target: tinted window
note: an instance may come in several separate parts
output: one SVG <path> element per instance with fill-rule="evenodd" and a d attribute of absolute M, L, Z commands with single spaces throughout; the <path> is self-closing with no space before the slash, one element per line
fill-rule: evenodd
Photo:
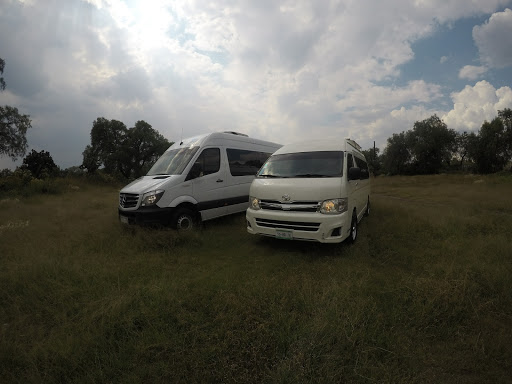
<path fill-rule="evenodd" d="M 354 157 L 355 160 L 357 165 L 361 170 L 361 179 L 368 179 L 369 177 L 369 171 L 367 163 L 364 160 L 357 157 Z"/>
<path fill-rule="evenodd" d="M 254 151 L 247 150 L 231 149 L 227 149 L 227 153 L 230 171 L 231 175 L 236 176 L 255 175 L 261 167 L 271 154 Z"/>
<path fill-rule="evenodd" d="M 342 151 L 316 151 L 314 152 L 306 152 L 272 155 L 264 165 L 258 175 L 258 177 L 272 177 L 295 178 L 310 178 L 333 177 L 340 177 L 343 173 L 343 157 L 344 155 Z"/>
<path fill-rule="evenodd" d="M 354 167 L 353 162 L 353 158 L 352 154 L 347 154 L 347 173 L 348 171 L 351 167 Z"/>
<path fill-rule="evenodd" d="M 196 166 L 200 176 L 204 176 L 210 174 L 218 172 L 220 168 L 220 152 L 219 148 L 208 148 L 203 151 L 197 159 L 194 166 L 195 168 Z"/>

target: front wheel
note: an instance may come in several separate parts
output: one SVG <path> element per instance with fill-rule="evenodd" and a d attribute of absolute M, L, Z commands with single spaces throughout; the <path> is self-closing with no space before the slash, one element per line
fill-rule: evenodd
<path fill-rule="evenodd" d="M 355 211 L 352 216 L 350 231 L 349 240 L 350 243 L 354 243 L 356 241 L 357 237 L 357 217 L 355 213 Z"/>
<path fill-rule="evenodd" d="M 172 226 L 179 231 L 184 231 L 182 232 L 190 231 L 195 228 L 196 222 L 196 218 L 194 212 L 190 210 L 182 208 L 177 211 L 173 217 Z"/>
<path fill-rule="evenodd" d="M 365 212 L 365 216 L 369 216 L 370 214 L 370 200 L 368 196 L 366 211 Z"/>

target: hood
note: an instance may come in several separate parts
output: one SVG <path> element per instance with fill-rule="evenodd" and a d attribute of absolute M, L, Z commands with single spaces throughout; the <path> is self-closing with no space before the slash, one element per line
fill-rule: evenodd
<path fill-rule="evenodd" d="M 283 195 L 288 195 L 291 201 L 321 201 L 340 197 L 341 187 L 341 178 L 282 178 L 278 179 L 262 178 L 258 178 L 253 181 L 250 190 L 250 195 L 259 199 L 270 200 L 283 201 Z"/>
<path fill-rule="evenodd" d="M 168 183 L 181 177 L 181 175 L 155 175 L 151 176 L 144 176 L 134 181 L 122 188 L 121 193 L 142 194 L 154 190 L 159 189 L 163 185 Z"/>

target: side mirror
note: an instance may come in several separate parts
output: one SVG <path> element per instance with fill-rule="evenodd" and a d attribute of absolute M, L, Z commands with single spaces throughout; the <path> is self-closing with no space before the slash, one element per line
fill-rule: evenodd
<path fill-rule="evenodd" d="M 357 167 L 351 167 L 348 172 L 348 180 L 359 180 L 361 176 L 361 169 Z"/>

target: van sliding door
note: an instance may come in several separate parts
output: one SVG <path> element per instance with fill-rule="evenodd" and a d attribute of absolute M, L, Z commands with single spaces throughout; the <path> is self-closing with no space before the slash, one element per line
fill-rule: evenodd
<path fill-rule="evenodd" d="M 221 156 L 223 155 L 219 148 L 204 148 L 195 162 L 194 167 L 197 177 L 191 181 L 193 186 L 193 196 L 198 202 L 198 208 L 201 213 L 202 219 L 206 220 L 220 216 L 225 215 L 227 211 L 225 206 L 223 193 L 226 186 L 225 167 L 220 166 L 223 162 Z"/>

